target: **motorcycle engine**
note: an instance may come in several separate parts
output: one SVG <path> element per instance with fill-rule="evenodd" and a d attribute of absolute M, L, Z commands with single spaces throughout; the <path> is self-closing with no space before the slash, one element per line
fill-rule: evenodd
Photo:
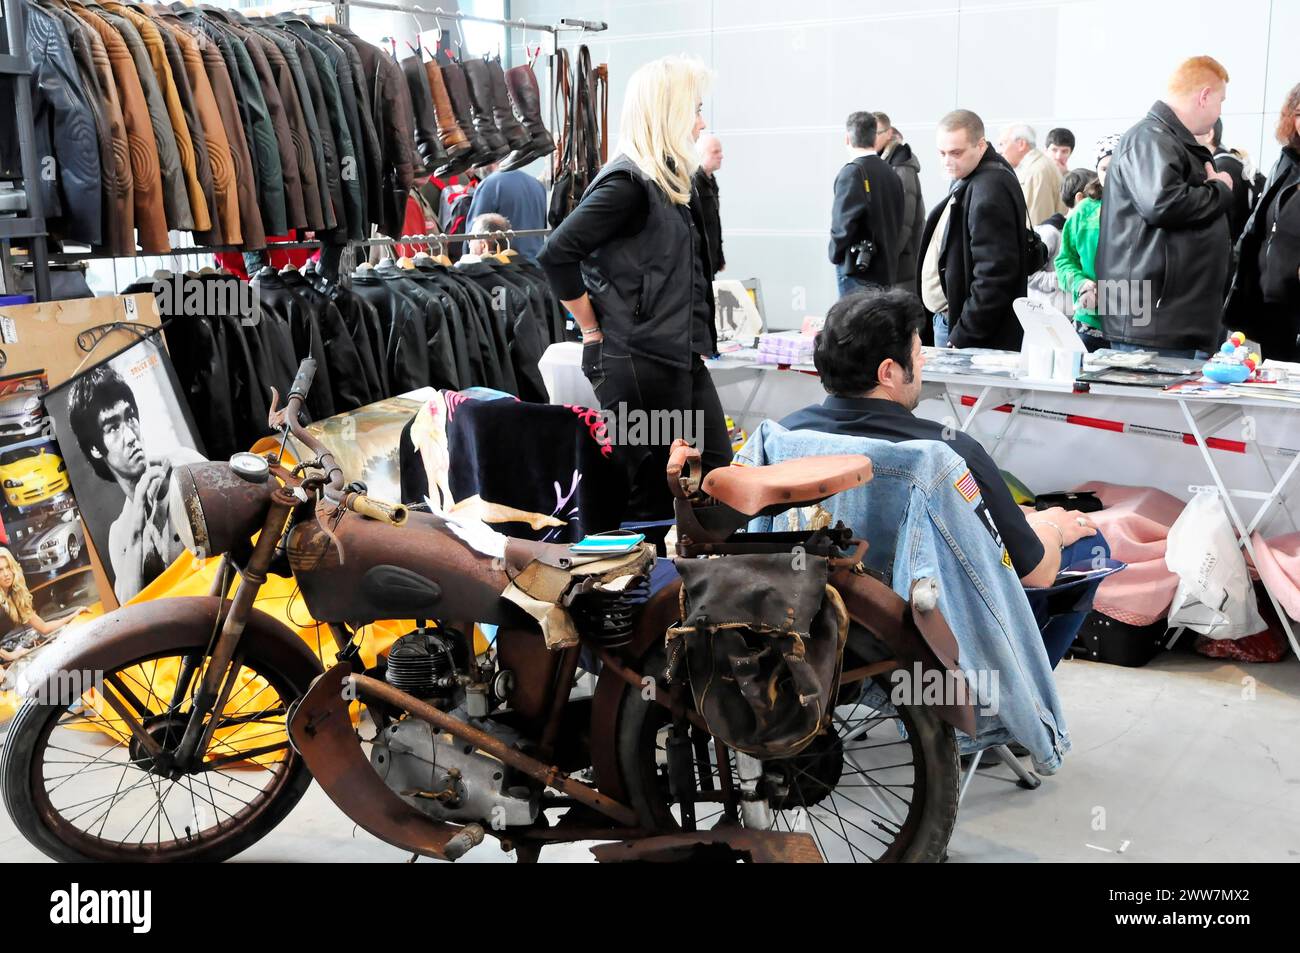
<path fill-rule="evenodd" d="M 370 761 L 387 785 L 409 804 L 437 819 L 461 823 L 478 822 L 492 825 L 495 829 L 533 824 L 539 811 L 539 799 L 513 770 L 499 760 L 418 719 L 408 718 L 387 727 L 374 741 Z M 449 713 L 512 746 L 521 740 L 520 734 L 488 719 L 468 718 L 463 707 Z"/>

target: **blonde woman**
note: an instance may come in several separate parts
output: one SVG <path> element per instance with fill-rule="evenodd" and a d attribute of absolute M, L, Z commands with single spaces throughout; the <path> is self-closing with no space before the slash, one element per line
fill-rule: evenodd
<path fill-rule="evenodd" d="M 32 596 L 27 587 L 25 577 L 17 560 L 7 548 L 0 547 L 0 638 L 20 626 L 28 626 L 40 635 L 48 638 L 74 620 L 84 609 L 66 618 L 51 622 L 47 622 L 34 612 Z M 31 648 L 22 648 L 10 651 L 0 648 L 0 662 L 7 663 L 15 661 L 29 653 Z"/>
<path fill-rule="evenodd" d="M 618 446 L 633 481 L 627 519 L 657 519 L 672 515 L 665 473 L 669 445 L 676 435 L 689 438 L 702 450 L 705 470 L 729 464 L 731 452 L 724 415 L 704 359 L 717 351 L 710 277 L 715 273 L 696 202 L 692 202 L 692 181 L 699 164 L 695 145 L 703 128 L 702 99 L 709 75 L 700 62 L 680 57 L 667 57 L 643 65 L 629 77 L 622 110 L 617 151 L 586 191 L 579 205 L 549 237 L 539 257 L 555 292 L 575 318 L 583 343 L 582 367 L 603 409 L 626 418 L 616 432 L 647 437 Z"/>

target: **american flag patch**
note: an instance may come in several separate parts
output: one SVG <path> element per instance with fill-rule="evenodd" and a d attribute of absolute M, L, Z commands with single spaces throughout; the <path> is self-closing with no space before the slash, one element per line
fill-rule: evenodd
<path fill-rule="evenodd" d="M 972 502 L 980 493 L 978 485 L 970 471 L 967 471 L 963 477 L 953 485 L 967 502 Z"/>

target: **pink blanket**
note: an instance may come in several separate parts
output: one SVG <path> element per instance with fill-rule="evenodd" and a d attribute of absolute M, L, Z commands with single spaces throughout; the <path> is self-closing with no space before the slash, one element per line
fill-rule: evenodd
<path fill-rule="evenodd" d="M 1128 568 L 1104 580 L 1099 587 L 1094 602 L 1095 609 L 1110 617 L 1135 626 L 1146 626 L 1166 616 L 1177 588 L 1178 578 L 1165 565 L 1166 543 L 1169 530 L 1186 505 L 1183 501 L 1156 489 L 1091 482 L 1078 487 L 1076 491 L 1093 491 L 1102 501 L 1106 509 L 1090 515 L 1110 545 L 1113 558 L 1128 563 Z"/>
<path fill-rule="evenodd" d="M 1262 580 L 1291 619 L 1300 619 L 1300 532 L 1265 540 L 1256 532 L 1252 539 L 1256 555 L 1255 568 Z"/>

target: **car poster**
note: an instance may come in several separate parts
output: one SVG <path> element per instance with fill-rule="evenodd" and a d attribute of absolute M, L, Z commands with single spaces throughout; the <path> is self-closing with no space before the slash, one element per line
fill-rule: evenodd
<path fill-rule="evenodd" d="M 13 690 L 19 676 L 36 651 L 75 624 L 85 609 L 100 601 L 87 549 L 85 528 L 75 501 L 67 469 L 42 402 L 47 389 L 45 373 L 39 371 L 0 378 L 0 723 L 11 717 L 17 705 Z"/>

